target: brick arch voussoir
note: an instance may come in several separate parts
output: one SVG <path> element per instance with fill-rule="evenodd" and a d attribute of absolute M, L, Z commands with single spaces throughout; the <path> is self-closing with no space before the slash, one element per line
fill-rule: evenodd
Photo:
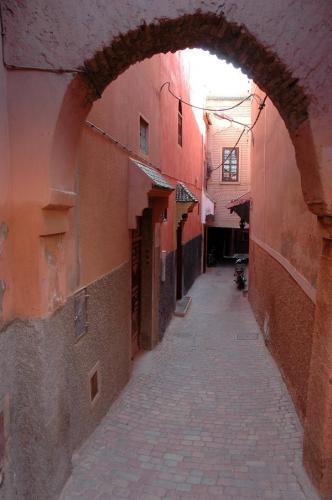
<path fill-rule="evenodd" d="M 93 58 L 85 61 L 84 66 L 85 70 L 84 77 L 88 90 L 88 98 L 92 101 L 100 97 L 106 86 L 114 80 L 131 65 L 159 53 L 173 52 L 187 48 L 204 48 L 242 68 L 269 96 L 283 118 L 290 133 L 298 128 L 308 117 L 308 111 L 309 99 L 295 78 L 276 54 L 262 44 L 243 26 L 228 22 L 223 15 L 205 14 L 199 11 L 192 15 L 185 15 L 176 19 L 161 19 L 154 24 L 143 24 L 136 29 L 120 35 L 113 39 L 108 46 L 97 52 Z"/>

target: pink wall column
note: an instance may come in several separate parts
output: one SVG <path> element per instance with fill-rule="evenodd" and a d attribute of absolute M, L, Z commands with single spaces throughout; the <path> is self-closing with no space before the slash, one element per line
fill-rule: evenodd
<path fill-rule="evenodd" d="M 12 281 L 8 283 L 13 306 L 11 311 L 7 301 L 4 316 L 8 321 L 12 316 L 27 317 L 39 317 L 49 314 L 65 300 L 68 286 L 65 279 L 67 234 L 69 223 L 68 215 L 70 207 L 75 203 L 73 176 L 77 140 L 80 129 L 81 114 L 88 110 L 80 105 L 79 111 L 75 109 L 75 97 L 71 101 L 67 110 L 72 117 L 67 123 L 75 122 L 71 130 L 59 127 L 64 117 L 59 116 L 59 111 L 72 76 L 46 73 L 13 71 L 8 73 L 8 116 L 11 150 L 10 162 L 12 190 L 11 195 L 11 223 L 9 229 L 12 245 L 11 259 Z M 79 81 L 76 85 L 76 97 L 79 97 Z M 55 163 L 58 167 L 55 172 L 53 167 Z M 58 241 L 55 245 L 53 237 Z"/>
<path fill-rule="evenodd" d="M 0 222 L 0 312 L 0 324 L 9 317 L 12 306 L 12 294 L 10 290 L 12 285 L 11 272 L 9 261 L 11 253 L 11 249 L 12 233 L 10 229 L 11 224 L 10 217 L 10 195 L 11 187 L 10 164 L 10 149 L 8 123 L 7 83 L 7 74 L 2 64 L 0 66 L 0 115 L 2 118 L 0 121 L 0 175 L 1 179 L 0 186 L 0 211 L 1 215 Z M 2 40 L 0 40 L 0 52 L 2 48 Z"/>

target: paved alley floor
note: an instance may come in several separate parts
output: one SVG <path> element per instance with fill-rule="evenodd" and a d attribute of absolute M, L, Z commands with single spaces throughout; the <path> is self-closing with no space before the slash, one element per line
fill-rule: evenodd
<path fill-rule="evenodd" d="M 190 291 L 192 305 L 186 317 L 173 319 L 161 344 L 152 352 L 143 354 L 136 362 L 131 380 L 100 425 L 76 456 L 72 475 L 61 496 L 61 500 L 106 500 L 135 499 L 139 500 L 176 499 L 311 499 L 318 499 L 301 464 L 302 430 L 284 384 L 274 362 L 265 347 L 247 300 L 232 281 L 232 268 L 215 268 L 199 278 Z"/>

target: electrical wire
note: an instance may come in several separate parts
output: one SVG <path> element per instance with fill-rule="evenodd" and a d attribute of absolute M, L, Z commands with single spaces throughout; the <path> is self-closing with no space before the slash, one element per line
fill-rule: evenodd
<path fill-rule="evenodd" d="M 221 164 L 214 168 L 209 170 L 210 173 L 224 166 L 224 165 L 230 157 L 237 146 L 246 130 L 244 127 L 235 144 Z M 253 123 L 247 132 L 252 132 L 253 129 L 257 123 L 259 118 L 262 111 L 265 106 L 266 98 L 267 100 L 267 95 L 265 95 L 265 97 L 261 101 L 259 105 L 259 110 L 255 119 Z"/>
<path fill-rule="evenodd" d="M 141 162 L 150 166 L 159 171 L 160 171 L 160 167 L 158 167 L 153 164 L 147 160 L 148 159 L 143 158 L 128 147 L 113 137 L 107 132 L 93 123 L 86 119 L 85 124 L 86 126 L 100 134 L 108 140 L 110 141 L 121 150 L 126 153 L 129 153 L 132 157 Z"/>
<path fill-rule="evenodd" d="M 214 168 L 209 170 L 209 172 L 212 172 L 219 169 L 219 168 L 223 167 L 232 154 L 234 150 L 235 150 L 241 139 L 246 130 L 244 127 L 235 144 L 230 151 L 228 155 L 225 159 L 221 164 Z"/>
<path fill-rule="evenodd" d="M 213 108 L 203 107 L 196 105 L 190 103 L 184 100 L 175 94 L 174 94 L 170 88 L 170 83 L 171 82 L 167 81 L 162 84 L 162 85 L 160 89 L 160 93 L 167 84 L 168 90 L 168 92 L 176 99 L 182 103 L 190 107 L 204 111 L 216 112 L 219 111 L 226 111 L 234 109 L 239 106 L 243 103 L 248 100 L 252 97 L 256 99 L 260 97 L 252 93 L 240 101 L 236 104 L 232 106 L 223 108 Z"/>
<path fill-rule="evenodd" d="M 250 125 L 243 123 L 233 119 L 233 118 L 225 116 L 221 116 L 216 113 L 213 113 L 213 115 L 220 119 L 224 119 L 232 123 L 234 123 L 242 126 L 246 128 L 250 129 Z"/>

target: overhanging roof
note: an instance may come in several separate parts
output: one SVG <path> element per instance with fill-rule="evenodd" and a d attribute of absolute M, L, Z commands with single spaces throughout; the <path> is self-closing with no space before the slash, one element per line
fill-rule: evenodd
<path fill-rule="evenodd" d="M 134 158 L 129 158 L 128 183 L 128 229 L 135 229 L 137 224 L 137 217 L 141 216 L 145 208 L 154 206 L 153 211 L 153 216 L 157 222 L 158 215 L 168 207 L 168 199 L 175 188 L 155 169 Z"/>
<path fill-rule="evenodd" d="M 176 202 L 181 203 L 197 203 L 198 201 L 197 197 L 193 194 L 185 184 L 181 182 L 177 182 L 176 187 Z"/>
<path fill-rule="evenodd" d="M 138 161 L 138 160 L 131 158 L 131 160 L 143 173 L 147 175 L 152 182 L 152 186 L 157 188 L 160 189 L 165 189 L 169 191 L 173 191 L 174 187 L 156 170 L 143 163 Z"/>
<path fill-rule="evenodd" d="M 243 204 L 246 203 L 250 202 L 251 198 L 251 193 L 250 191 L 246 193 L 237 198 L 230 201 L 226 206 L 226 208 L 231 209 Z"/>
<path fill-rule="evenodd" d="M 251 194 L 252 193 L 248 192 L 236 199 L 231 200 L 226 206 L 230 211 L 231 213 L 235 212 L 241 219 L 247 223 L 249 223 L 250 213 L 250 206 Z"/>

